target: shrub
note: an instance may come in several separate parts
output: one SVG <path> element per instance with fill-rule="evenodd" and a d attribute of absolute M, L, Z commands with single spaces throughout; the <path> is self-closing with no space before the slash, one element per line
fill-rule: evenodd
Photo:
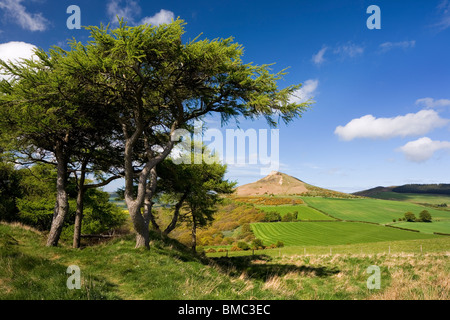
<path fill-rule="evenodd" d="M 237 243 L 237 247 L 241 249 L 242 250 L 248 250 L 250 249 L 249 245 L 246 242 L 240 241 Z"/>
<path fill-rule="evenodd" d="M 293 213 L 288 213 L 284 215 L 281 220 L 283 222 L 291 222 L 295 220 Z"/>
<path fill-rule="evenodd" d="M 266 212 L 264 217 L 264 221 L 267 222 L 276 222 L 281 221 L 281 217 L 279 213 L 274 211 L 269 211 L 271 212 Z"/>
<path fill-rule="evenodd" d="M 198 246 L 195 248 L 197 253 L 203 253 L 205 251 L 203 246 Z"/>
<path fill-rule="evenodd" d="M 277 241 L 275 245 L 277 248 L 281 248 L 284 247 L 284 243 L 281 241 Z"/>
<path fill-rule="evenodd" d="M 260 248 L 264 248 L 263 241 L 260 239 L 254 239 L 252 242 L 251 247 L 256 249 Z"/>
<path fill-rule="evenodd" d="M 210 249 L 206 250 L 206 253 L 214 253 L 217 251 L 213 248 L 208 248 Z"/>
<path fill-rule="evenodd" d="M 228 237 L 224 237 L 221 243 L 221 245 L 228 245 L 232 244 L 234 240 L 232 239 L 234 238 Z"/>

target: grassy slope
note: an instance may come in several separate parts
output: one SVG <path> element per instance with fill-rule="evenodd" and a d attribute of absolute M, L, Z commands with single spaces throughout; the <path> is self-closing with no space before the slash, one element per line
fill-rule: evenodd
<path fill-rule="evenodd" d="M 135 250 L 133 239 L 123 238 L 104 244 L 77 250 L 62 247 L 56 248 L 45 248 L 43 235 L 20 227 L 0 224 L 0 299 L 191 299 L 374 299 L 449 299 L 450 290 L 448 281 L 449 261 L 444 252 L 421 255 L 346 255 L 294 257 L 273 257 L 267 256 L 220 258 L 214 259 L 214 265 L 206 265 L 198 258 L 181 249 L 175 242 L 166 243 L 153 239 L 151 251 Z M 66 267 L 75 263 L 81 268 L 82 290 L 67 290 L 66 285 Z M 370 264 L 381 267 L 381 290 L 367 290 L 366 283 L 368 276 L 366 269 Z"/>
<path fill-rule="evenodd" d="M 267 212 L 274 211 L 278 212 L 282 216 L 288 213 L 292 213 L 297 210 L 298 214 L 298 219 L 303 220 L 332 220 L 334 219 L 314 209 L 304 205 L 281 205 L 279 206 L 257 206 L 257 208 Z"/>
<path fill-rule="evenodd" d="M 379 192 L 371 196 L 371 197 L 379 199 L 392 200 L 403 201 L 415 203 L 420 203 L 439 204 L 446 203 L 450 206 L 450 196 L 445 195 L 425 194 L 403 193 L 390 192 L 386 191 L 384 192 Z"/>
<path fill-rule="evenodd" d="M 415 239 L 421 239 L 436 238 L 439 236 L 418 233 L 364 223 L 344 222 L 278 222 L 276 223 L 256 223 L 251 225 L 253 231 L 256 237 L 262 240 L 267 245 L 281 241 L 287 246 L 302 246 L 339 245 L 361 243 Z"/>
<path fill-rule="evenodd" d="M 134 250 L 134 238 L 122 239 L 106 244 L 89 247 L 79 250 L 61 247 L 55 248 L 47 248 L 42 235 L 16 227 L 0 224 L 0 299 L 160 299 L 215 299 L 219 298 L 234 299 L 240 297 L 239 293 L 245 285 L 245 280 L 231 279 L 217 269 L 204 264 L 199 258 L 184 250 L 174 242 L 169 244 L 153 239 L 151 251 Z M 68 290 L 65 285 L 68 277 L 66 273 L 67 266 L 74 264 L 80 266 L 82 277 L 82 290 Z M 266 292 L 261 292 L 259 298 L 269 298 Z M 250 293 L 241 296 L 249 299 Z"/>
<path fill-rule="evenodd" d="M 446 233 L 450 234 L 450 220 L 442 220 L 444 221 L 440 221 L 436 222 L 436 221 L 430 223 L 428 222 L 401 222 L 393 224 L 394 226 L 411 229 L 421 231 L 419 232 L 428 233 L 438 232 L 441 233 Z"/>
<path fill-rule="evenodd" d="M 379 223 L 391 223 L 395 219 L 403 217 L 405 212 L 412 211 L 417 217 L 421 211 L 425 209 L 429 211 L 434 219 L 450 219 L 450 211 L 446 211 L 423 207 L 415 204 L 405 202 L 373 199 L 335 199 L 315 197 L 304 197 L 303 200 L 309 205 L 342 220 L 348 220 L 365 221 Z"/>

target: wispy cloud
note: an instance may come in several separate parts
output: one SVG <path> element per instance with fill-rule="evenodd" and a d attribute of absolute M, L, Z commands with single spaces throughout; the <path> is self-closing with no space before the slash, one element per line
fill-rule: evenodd
<path fill-rule="evenodd" d="M 327 52 L 328 59 L 332 59 L 334 54 L 334 58 L 338 57 L 342 60 L 347 59 L 353 59 L 364 54 L 365 49 L 363 46 L 350 42 L 345 43 L 347 44 L 341 44 L 333 46 L 328 46 L 324 45 L 317 53 L 313 54 L 311 60 L 315 65 L 319 66 L 324 63 L 327 59 L 325 59 L 325 55 Z"/>
<path fill-rule="evenodd" d="M 439 20 L 435 25 L 440 31 L 444 30 L 450 27 L 450 1 L 448 0 L 442 0 L 437 7 L 437 8 L 439 15 Z"/>
<path fill-rule="evenodd" d="M 313 96 L 317 89 L 319 84 L 319 80 L 315 79 L 309 79 L 304 82 L 301 88 L 295 91 L 291 97 L 290 102 L 301 103 L 305 102 L 313 98 Z"/>
<path fill-rule="evenodd" d="M 46 18 L 43 17 L 42 13 L 29 13 L 25 7 L 21 4 L 24 0 L 0 0 L 0 9 L 3 9 L 6 18 L 11 21 L 20 25 L 23 29 L 33 31 L 44 31 L 47 29 L 49 22 Z"/>
<path fill-rule="evenodd" d="M 141 14 L 141 8 L 137 2 L 132 0 L 110 0 L 107 4 L 107 12 L 108 16 L 113 24 L 117 24 L 118 22 L 117 18 L 122 18 L 130 24 L 135 24 L 135 18 Z"/>
<path fill-rule="evenodd" d="M 335 131 L 335 134 L 338 135 L 341 140 L 348 141 L 358 138 L 385 139 L 396 137 L 419 136 L 427 133 L 436 128 L 442 127 L 448 124 L 450 120 L 441 118 L 435 110 L 422 110 L 416 113 L 411 113 L 406 115 L 389 118 L 376 118 L 372 115 L 367 115 L 360 118 L 354 119 L 344 126 L 338 126 Z"/>
<path fill-rule="evenodd" d="M 380 49 L 384 52 L 390 51 L 392 49 L 398 48 L 402 49 L 406 49 L 415 47 L 416 41 L 414 40 L 410 41 L 392 42 L 385 42 L 379 45 Z"/>
<path fill-rule="evenodd" d="M 416 105 L 432 109 L 433 108 L 450 107 L 450 99 L 442 99 L 436 100 L 432 98 L 428 97 L 426 98 L 419 99 L 416 101 Z"/>
<path fill-rule="evenodd" d="M 335 54 L 339 54 L 343 57 L 347 57 L 352 58 L 362 55 L 364 52 L 364 47 L 361 46 L 353 43 L 346 43 L 348 44 L 338 46 L 334 51 Z"/>
<path fill-rule="evenodd" d="M 168 10 L 162 9 L 159 12 L 152 16 L 148 16 L 141 19 L 138 18 L 141 14 L 142 10 L 138 2 L 133 0 L 110 0 L 107 4 L 107 13 L 110 20 L 113 25 L 117 25 L 118 21 L 117 17 L 122 18 L 130 25 L 136 25 L 145 24 L 158 25 L 166 23 L 171 23 L 175 16 L 174 13 Z"/>
<path fill-rule="evenodd" d="M 403 146 L 397 149 L 402 152 L 409 161 L 420 163 L 429 160 L 434 154 L 436 152 L 440 150 L 450 150 L 450 142 L 446 141 L 434 141 L 427 137 L 424 137 L 417 140 L 409 142 Z"/>
<path fill-rule="evenodd" d="M 323 47 L 320 51 L 312 56 L 312 60 L 314 63 L 314 64 L 318 65 L 322 64 L 325 60 L 324 57 L 325 53 L 328 49 L 327 47 Z"/>

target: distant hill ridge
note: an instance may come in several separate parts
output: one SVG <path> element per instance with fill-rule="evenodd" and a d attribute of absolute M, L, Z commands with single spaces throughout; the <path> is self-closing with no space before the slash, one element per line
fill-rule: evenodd
<path fill-rule="evenodd" d="M 342 197 L 354 197 L 351 195 L 318 187 L 308 184 L 297 178 L 291 176 L 287 174 L 276 171 L 272 171 L 269 175 L 255 182 L 243 185 L 236 188 L 235 195 L 240 196 L 250 196 L 273 195 L 292 195 L 315 196 Z"/>
<path fill-rule="evenodd" d="M 383 192 L 409 193 L 426 194 L 437 194 L 450 195 L 450 184 L 404 184 L 406 185 L 399 186 L 383 187 L 381 186 L 353 193 L 353 195 L 370 197 L 378 193 Z"/>

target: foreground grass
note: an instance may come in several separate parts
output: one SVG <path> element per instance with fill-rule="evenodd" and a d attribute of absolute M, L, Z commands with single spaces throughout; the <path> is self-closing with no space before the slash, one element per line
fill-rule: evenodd
<path fill-rule="evenodd" d="M 135 250 L 133 237 L 125 237 L 106 243 L 78 250 L 63 247 L 49 248 L 43 246 L 45 239 L 40 233 L 17 226 L 0 225 L 0 299 L 197 299 L 375 299 L 379 298 L 394 299 L 449 299 L 449 255 L 445 251 L 422 254 L 349 254 L 302 256 L 295 254 L 280 257 L 263 254 L 253 256 L 204 258 L 192 254 L 176 242 L 159 240 L 154 236 L 151 251 Z M 82 273 L 82 290 L 68 290 L 66 286 L 68 265 L 78 265 Z M 378 265 L 381 270 L 381 290 L 369 290 L 366 286 L 368 275 L 365 270 L 371 265 Z"/>

